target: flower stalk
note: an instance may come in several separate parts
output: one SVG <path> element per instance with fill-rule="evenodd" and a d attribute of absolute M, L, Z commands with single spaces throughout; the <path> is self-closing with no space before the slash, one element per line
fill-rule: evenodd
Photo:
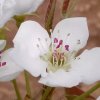
<path fill-rule="evenodd" d="M 79 0 L 70 0 L 69 5 L 67 9 L 67 11 L 65 15 L 63 16 L 66 18 L 71 17 L 72 14 L 74 9 L 77 4 Z"/>
<path fill-rule="evenodd" d="M 12 17 L 16 20 L 16 24 L 18 28 L 22 22 L 23 22 L 25 18 L 24 14 L 23 16 L 16 16 Z"/>
<path fill-rule="evenodd" d="M 96 85 L 89 90 L 84 93 L 81 95 L 75 98 L 74 100 L 83 100 L 96 90 L 99 88 L 100 88 L 100 83 L 97 83 Z"/>
<path fill-rule="evenodd" d="M 18 88 L 16 80 L 12 80 L 12 81 L 16 94 L 18 100 L 22 100 L 22 98 L 20 94 L 20 92 Z"/>
<path fill-rule="evenodd" d="M 52 25 L 54 17 L 55 8 L 56 6 L 56 1 L 58 0 L 50 0 L 50 3 L 49 3 L 46 15 L 45 20 L 45 26 L 46 30 L 50 33 L 50 29 L 52 29 Z M 50 34 L 49 33 L 49 35 L 50 35 Z"/>
<path fill-rule="evenodd" d="M 64 0 L 63 2 L 62 13 L 64 18 L 65 18 L 68 8 L 70 0 Z"/>
<path fill-rule="evenodd" d="M 30 79 L 29 81 L 29 75 L 27 71 L 24 71 L 25 79 L 26 85 L 26 89 L 28 97 L 32 98 L 31 97 L 31 93 L 30 82 L 29 83 Z"/>
<path fill-rule="evenodd" d="M 40 100 L 47 100 L 47 99 L 51 98 L 53 90 L 55 89 L 51 87 L 46 87 L 46 90 L 45 88 L 44 92 L 42 96 L 42 99 Z M 50 98 L 48 98 L 48 97 L 49 97 Z"/>
<path fill-rule="evenodd" d="M 6 34 L 4 28 L 3 28 L 1 29 L 0 30 L 0 40 L 2 40 L 6 39 Z"/>

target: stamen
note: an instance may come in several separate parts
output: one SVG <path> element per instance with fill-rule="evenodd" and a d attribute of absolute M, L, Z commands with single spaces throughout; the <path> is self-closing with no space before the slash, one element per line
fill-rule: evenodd
<path fill-rule="evenodd" d="M 60 65 L 58 66 L 62 67 L 63 63 L 63 59 L 60 60 Z"/>
<path fill-rule="evenodd" d="M 2 67 L 6 65 L 6 62 L 0 62 L 0 67 Z"/>
<path fill-rule="evenodd" d="M 60 48 L 60 44 L 59 46 L 58 44 L 56 48 Z"/>
<path fill-rule="evenodd" d="M 69 51 L 69 45 L 65 45 L 65 50 Z"/>
<path fill-rule="evenodd" d="M 56 48 L 61 48 L 59 47 L 63 44 L 63 40 L 60 40 L 59 43 Z"/>
<path fill-rule="evenodd" d="M 63 40 L 60 40 L 59 43 L 59 45 L 62 45 L 63 44 Z"/>
<path fill-rule="evenodd" d="M 55 65 L 55 63 L 57 60 L 57 56 L 56 51 L 55 51 L 52 56 L 53 56 L 53 65 Z"/>
<path fill-rule="evenodd" d="M 58 43 L 58 39 L 56 38 L 54 38 L 54 43 Z"/>
<path fill-rule="evenodd" d="M 63 64 L 64 58 L 64 53 L 61 53 L 60 56 L 60 66 L 59 64 L 60 68 Z"/>
<path fill-rule="evenodd" d="M 6 64 L 6 62 L 4 62 L 3 61 L 2 66 L 5 66 Z"/>

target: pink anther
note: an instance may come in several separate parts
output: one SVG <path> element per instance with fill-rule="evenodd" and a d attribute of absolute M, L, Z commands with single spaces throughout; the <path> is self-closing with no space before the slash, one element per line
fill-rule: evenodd
<path fill-rule="evenodd" d="M 65 45 L 65 50 L 69 51 L 69 45 Z"/>

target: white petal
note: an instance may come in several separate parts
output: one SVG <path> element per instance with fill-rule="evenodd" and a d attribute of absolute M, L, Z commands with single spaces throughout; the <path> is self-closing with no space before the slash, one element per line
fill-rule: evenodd
<path fill-rule="evenodd" d="M 45 77 L 42 77 L 39 81 L 39 83 L 41 83 L 48 86 L 55 87 L 70 87 L 68 88 L 78 85 L 81 81 L 81 79 L 78 75 L 78 74 L 72 71 L 73 72 L 66 72 L 63 70 L 59 70 L 54 73 L 50 72 L 52 73 L 47 73 L 49 74 Z"/>
<path fill-rule="evenodd" d="M 6 45 L 6 40 L 0 40 L 0 51 L 4 49 Z"/>
<path fill-rule="evenodd" d="M 60 41 L 61 40 L 63 40 L 63 48 L 65 51 L 65 45 L 69 45 L 69 51 L 76 51 L 84 47 L 87 43 L 87 42 L 89 35 L 87 24 L 87 21 L 85 17 L 78 17 L 74 18 L 71 18 L 65 19 L 59 22 L 56 26 L 53 32 L 52 36 L 53 40 L 52 38 L 53 41 L 55 37 L 56 38 Z"/>
<path fill-rule="evenodd" d="M 6 22 L 10 20 L 10 19 L 14 14 L 14 12 L 15 0 L 8 0 L 10 1 L 6 0 L 0 0 L 0 28 L 2 28 Z"/>
<path fill-rule="evenodd" d="M 33 4 L 31 8 L 27 13 L 35 12 L 38 8 L 43 2 L 45 0 L 34 0 Z"/>
<path fill-rule="evenodd" d="M 100 48 L 98 47 L 96 48 L 94 48 L 90 50 L 86 50 L 79 56 L 78 56 L 72 64 L 72 69 L 70 70 L 73 70 L 77 72 L 78 74 L 79 72 L 79 74 L 82 78 L 82 82 L 86 84 L 91 84 L 95 82 L 100 80 Z"/>
<path fill-rule="evenodd" d="M 100 95 L 99 97 L 95 100 L 100 100 Z"/>
<path fill-rule="evenodd" d="M 41 4 L 44 0 L 25 0 L 24 4 L 23 1 L 24 0 L 16 0 L 16 4 L 15 11 L 16 15 L 27 13 L 35 12 L 37 9 Z"/>
<path fill-rule="evenodd" d="M 44 28 L 41 27 L 41 25 L 34 21 L 27 21 L 23 23 L 22 23 L 13 41 L 14 43 L 14 47 L 17 48 L 18 48 L 23 52 L 28 55 L 34 58 L 35 57 L 42 55 L 48 52 L 50 44 L 50 40 L 49 36 L 47 32 Z"/>
<path fill-rule="evenodd" d="M 8 50 L 7 50 L 3 53 L 2 54 L 0 61 L 1 63 L 6 62 L 6 65 L 0 67 L 0 81 L 9 81 L 14 79 L 24 70 L 21 68 L 11 60 L 8 54 L 9 53 L 11 49 L 10 49 Z"/>
<path fill-rule="evenodd" d="M 27 50 L 21 50 L 23 51 L 13 48 L 15 49 L 11 49 L 13 50 L 9 53 L 9 55 L 13 60 L 15 62 L 20 66 L 24 68 L 26 70 L 31 74 L 36 77 L 40 75 L 40 74 L 43 75 L 41 74 L 45 74 L 46 69 L 47 65 L 47 63 L 43 61 L 38 57 L 39 58 L 35 58 L 28 54 Z"/>
<path fill-rule="evenodd" d="M 6 13 L 1 16 L 0 17 L 0 28 L 2 28 L 11 18 L 12 16 L 13 18 L 13 12 L 7 11 L 9 12 L 4 12 Z"/>

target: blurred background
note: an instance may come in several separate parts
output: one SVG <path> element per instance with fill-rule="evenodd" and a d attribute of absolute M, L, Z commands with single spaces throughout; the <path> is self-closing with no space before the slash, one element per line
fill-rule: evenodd
<path fill-rule="evenodd" d="M 79 1 L 76 6 L 73 12 L 72 16 L 80 16 L 87 17 L 89 30 L 90 31 L 90 35 L 88 43 L 86 47 L 86 48 L 99 47 L 100 45 L 100 0 L 79 0 Z M 0 81 L 0 100 L 16 100 L 16 99 L 15 90 L 14 92 L 13 86 L 11 82 L 5 82 L 1 83 Z M 29 19 L 38 21 L 43 27 L 44 25 L 45 16 L 47 8 L 49 1 L 50 0 L 45 0 L 43 4 L 41 6 L 37 11 L 36 13 L 39 15 L 39 18 L 35 16 L 27 16 L 26 19 L 27 20 Z M 42 85 L 37 83 L 38 79 L 31 76 L 30 77 L 30 81 L 32 89 L 32 95 L 34 96 L 34 100 L 40 100 Z M 11 41 L 14 37 L 17 31 L 17 28 L 14 21 L 9 21 L 9 23 L 7 23 L 7 25 L 11 30 L 11 32 L 6 32 L 8 37 L 7 38 L 9 47 L 10 46 L 12 46 L 12 42 Z M 61 16 L 60 12 L 62 7 L 62 0 L 57 0 L 55 16 L 53 26 L 54 26 L 60 21 L 62 16 Z M 65 100 L 64 95 L 64 88 L 56 88 L 53 95 L 52 100 Z M 23 97 L 24 97 L 26 93 L 25 88 L 25 83 L 23 75 L 23 73 L 17 78 L 17 82 L 19 86 L 20 90 L 21 93 Z M 86 86 L 82 84 L 82 85 L 79 86 L 85 91 L 92 87 L 94 84 L 90 86 Z M 95 98 L 99 96 L 100 94 L 100 89 L 98 89 L 92 94 Z"/>

